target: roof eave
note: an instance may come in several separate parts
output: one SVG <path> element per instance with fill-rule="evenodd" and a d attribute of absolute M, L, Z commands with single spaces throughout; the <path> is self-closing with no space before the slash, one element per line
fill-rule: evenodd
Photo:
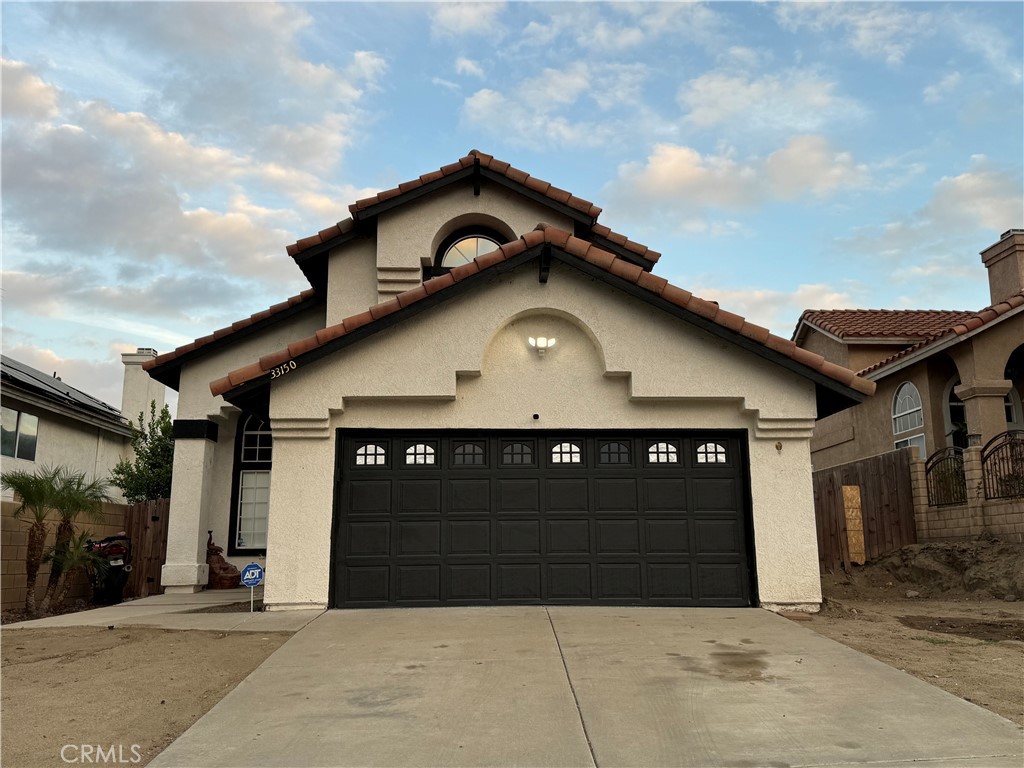
<path fill-rule="evenodd" d="M 565 252 L 549 243 L 542 243 L 526 249 L 518 255 L 493 265 L 440 291 L 380 319 L 294 357 L 296 363 L 306 364 L 359 341 L 436 305 L 460 295 L 480 281 L 479 275 L 496 276 L 517 268 L 546 252 L 550 257 L 617 288 L 717 337 L 721 338 L 813 382 L 815 386 L 820 418 L 864 401 L 866 395 L 800 363 L 792 358 L 675 304 L 635 284 Z M 225 400 L 236 405 L 269 404 L 270 376 L 264 375 L 222 393 Z"/>
<path fill-rule="evenodd" d="M 263 319 L 214 339 L 169 361 L 145 370 L 153 379 L 178 392 L 180 385 L 180 373 L 184 364 L 200 358 L 211 352 L 229 346 L 237 341 L 315 307 L 325 304 L 324 292 L 319 292 L 312 298 L 299 302 Z"/>
<path fill-rule="evenodd" d="M 905 369 L 936 353 L 952 347 L 961 342 L 969 339 L 1006 320 L 1024 312 L 1024 305 L 1021 305 L 964 334 L 959 335 L 952 331 L 928 343 L 900 358 L 867 373 L 858 374 L 872 381 L 877 381 L 887 376 Z"/>

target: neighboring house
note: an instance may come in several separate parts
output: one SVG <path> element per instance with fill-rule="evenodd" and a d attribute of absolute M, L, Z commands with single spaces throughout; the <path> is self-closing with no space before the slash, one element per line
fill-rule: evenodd
<path fill-rule="evenodd" d="M 809 443 L 815 419 L 861 402 L 875 388 L 870 382 L 652 274 L 659 254 L 596 223 L 600 208 L 476 150 L 459 161 L 350 206 L 351 217 L 287 248 L 312 287 L 298 295 L 145 364 L 151 376 L 179 391 L 168 553 L 161 580 L 171 591 L 196 590 L 206 584 L 205 545 L 209 530 L 236 564 L 267 556 L 266 604 L 271 607 L 352 607 L 526 603 L 792 607 L 815 611 L 820 601 Z"/>
<path fill-rule="evenodd" d="M 31 472 L 42 466 L 66 465 L 76 471 L 84 472 L 89 479 L 109 477 L 110 471 L 122 457 L 129 455 L 131 434 L 126 417 L 136 420 L 144 406 L 148 417 L 148 401 L 156 400 L 159 408 L 164 400 L 164 388 L 143 373 L 141 364 L 157 355 L 154 350 L 140 349 L 135 353 L 121 355 L 125 368 L 123 403 L 129 409 L 125 413 L 63 382 L 56 374 L 46 374 L 5 355 L 0 360 L 0 402 L 2 406 L 2 444 L 0 448 L 3 470 L 23 470 Z M 12 499 L 11 491 L 4 491 L 3 499 Z M 112 495 L 119 498 L 118 489 L 112 488 Z"/>
<path fill-rule="evenodd" d="M 980 254 L 989 276 L 991 306 L 977 311 L 900 310 L 809 310 L 803 313 L 792 338 L 799 346 L 852 369 L 878 385 L 875 396 L 866 402 L 817 421 L 811 446 L 815 470 L 843 465 L 904 447 L 914 447 L 923 463 L 910 463 L 918 540 L 959 539 L 987 531 L 1024 541 L 1024 269 L 1024 230 L 1014 229 Z"/>
<path fill-rule="evenodd" d="M 837 465 L 905 446 L 916 446 L 922 458 L 946 447 L 982 446 L 1002 432 L 1024 428 L 1024 230 L 1011 230 L 981 255 L 988 270 L 992 305 L 979 311 L 902 310 L 805 310 L 793 335 L 794 342 L 877 383 L 877 394 L 866 403 L 818 421 L 812 443 L 812 459 L 816 469 Z"/>

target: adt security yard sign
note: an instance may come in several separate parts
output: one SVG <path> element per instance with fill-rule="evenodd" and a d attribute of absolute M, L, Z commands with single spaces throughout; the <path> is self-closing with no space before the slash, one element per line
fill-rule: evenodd
<path fill-rule="evenodd" d="M 259 585 L 263 580 L 265 573 L 263 567 L 256 563 L 251 563 L 242 570 L 241 581 L 243 585 L 250 588 L 250 612 L 253 612 L 254 598 L 254 587 Z"/>

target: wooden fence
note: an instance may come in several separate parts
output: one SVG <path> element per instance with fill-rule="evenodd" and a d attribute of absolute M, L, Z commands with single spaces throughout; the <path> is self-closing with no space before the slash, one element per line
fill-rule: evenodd
<path fill-rule="evenodd" d="M 868 559 L 917 541 L 914 515 L 913 490 L 910 469 L 911 449 L 905 448 L 893 452 L 814 472 L 813 486 L 820 569 L 824 572 L 842 568 L 848 571 L 851 563 L 859 561 L 851 556 L 851 539 L 855 556 L 862 535 L 864 558 Z M 855 529 L 857 522 L 861 523 L 862 534 Z M 859 516 L 854 500 L 859 496 Z"/>
<path fill-rule="evenodd" d="M 160 583 L 161 569 L 166 557 L 169 499 L 159 499 L 125 507 L 124 528 L 132 541 L 132 560 L 133 568 L 124 590 L 124 597 L 140 598 L 160 593 L 162 588 Z"/>
<path fill-rule="evenodd" d="M 91 531 L 93 539 L 99 539 L 124 531 L 132 538 L 133 569 L 124 591 L 125 598 L 159 594 L 161 590 L 160 575 L 166 552 L 169 500 L 165 499 L 128 506 L 121 504 L 104 504 L 102 520 L 79 521 L 78 528 Z M 3 501 L 0 507 L 0 606 L 3 610 L 20 608 L 24 605 L 26 585 L 25 561 L 28 525 L 22 520 L 14 519 L 13 514 L 19 505 L 12 501 Z M 74 579 L 69 595 L 71 599 L 90 599 L 92 590 L 85 575 L 80 574 Z M 37 583 L 37 600 L 42 598 L 49 574 L 49 564 L 44 564 L 40 570 Z M 57 521 L 55 512 L 49 522 L 50 532 L 45 544 L 52 545 Z"/>

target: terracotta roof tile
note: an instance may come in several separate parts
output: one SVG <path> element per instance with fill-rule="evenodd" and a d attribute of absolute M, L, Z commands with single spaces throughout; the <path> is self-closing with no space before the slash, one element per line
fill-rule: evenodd
<path fill-rule="evenodd" d="M 975 312 L 949 312 L 962 317 L 959 322 L 955 321 L 927 338 L 902 350 L 887 358 L 857 372 L 862 377 L 876 371 L 952 335 L 961 336 L 978 329 L 1024 304 L 1024 290 L 996 304 Z"/>
<path fill-rule="evenodd" d="M 573 196 L 569 192 L 551 186 L 550 183 L 534 178 L 502 161 L 496 159 L 492 156 L 477 150 L 471 150 L 469 154 L 461 158 L 457 162 L 446 165 L 439 169 L 439 175 L 425 174 L 415 181 L 402 183 L 398 187 L 380 192 L 375 196 L 359 200 L 350 206 L 350 211 L 355 217 L 364 210 L 427 183 L 423 176 L 431 176 L 430 182 L 452 174 L 478 163 L 481 167 L 502 175 L 517 183 L 522 184 L 551 198 L 595 218 L 599 215 L 601 209 L 590 202 Z"/>
<path fill-rule="evenodd" d="M 479 160 L 480 165 L 513 181 L 596 219 L 601 212 L 600 208 L 588 201 L 550 184 L 487 154 L 474 149 L 468 155 L 435 171 L 423 174 L 416 179 L 401 183 L 396 187 L 357 201 L 348 207 L 354 216 L 365 209 L 455 173 Z M 355 222 L 350 217 L 316 234 L 302 239 L 287 247 L 288 254 L 294 258 L 307 249 L 323 244 L 352 230 Z M 657 262 L 661 254 L 614 231 L 605 226 L 594 223 L 591 227 L 592 232 L 652 262 Z"/>
<path fill-rule="evenodd" d="M 316 234 L 299 240 L 294 244 L 287 246 L 287 252 L 290 256 L 295 257 L 304 251 L 333 239 L 349 232 L 354 228 L 354 221 L 350 218 L 339 222 L 333 226 L 320 231 Z"/>
<path fill-rule="evenodd" d="M 247 318 L 237 321 L 226 327 L 217 330 L 210 334 L 143 363 L 143 369 L 148 371 L 171 362 L 182 356 L 210 343 L 249 327 L 255 323 L 268 318 L 281 311 L 297 304 L 308 301 L 316 296 L 314 289 L 307 289 L 286 301 L 275 305 L 269 309 L 256 313 Z"/>
<path fill-rule="evenodd" d="M 580 255 L 581 247 L 567 231 L 542 224 L 521 238 L 524 248 L 499 248 L 403 294 L 394 299 L 343 321 L 342 326 L 346 332 L 376 321 L 474 274 L 484 271 L 520 253 L 526 248 L 546 242 L 577 258 L 583 258 L 620 278 L 634 283 L 672 303 L 711 320 L 725 328 L 751 339 L 825 376 L 865 394 L 873 393 L 875 386 L 873 382 L 857 377 L 853 372 L 825 361 L 823 357 L 796 346 L 793 342 L 771 334 L 766 328 L 747 322 L 740 316 L 721 310 L 717 303 L 692 296 L 690 292 L 667 283 L 664 279 L 651 275 L 638 266 L 590 244 Z M 280 353 L 275 353 L 211 383 L 211 390 L 216 397 L 243 383 L 257 379 L 285 360 Z M 333 326 L 313 336 L 290 345 L 286 351 L 290 357 L 296 357 L 326 343 L 342 333 Z"/>
<path fill-rule="evenodd" d="M 975 313 L 969 312 L 941 310 L 886 310 L 864 309 L 841 309 L 837 310 L 807 310 L 803 313 L 797 326 L 805 322 L 842 339 L 860 338 L 925 339 L 971 317 Z"/>

